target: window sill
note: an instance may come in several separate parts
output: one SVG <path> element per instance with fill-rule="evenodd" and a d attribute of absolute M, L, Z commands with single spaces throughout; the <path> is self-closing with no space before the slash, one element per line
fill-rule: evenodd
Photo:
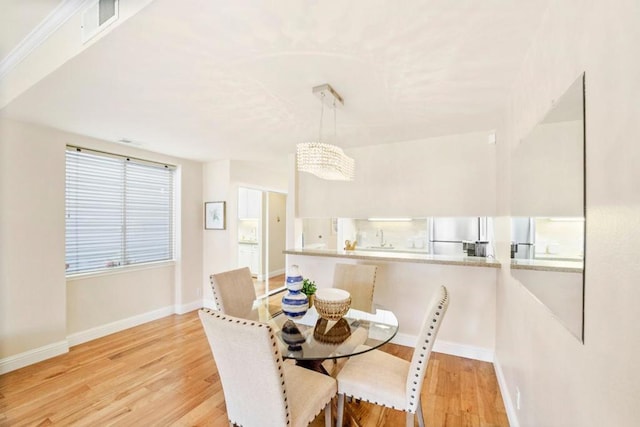
<path fill-rule="evenodd" d="M 66 275 L 66 281 L 68 282 L 90 278 L 114 275 L 125 274 L 137 271 L 160 268 L 168 266 L 175 266 L 175 260 L 169 260 L 167 261 L 163 261 L 118 267 L 111 268 L 102 270 L 83 273 L 75 273 Z"/>

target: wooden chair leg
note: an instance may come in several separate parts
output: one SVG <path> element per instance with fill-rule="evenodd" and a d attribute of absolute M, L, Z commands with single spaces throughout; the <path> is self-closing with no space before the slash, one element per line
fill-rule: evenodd
<path fill-rule="evenodd" d="M 406 412 L 406 427 L 414 427 L 414 414 L 410 412 Z"/>
<path fill-rule="evenodd" d="M 418 399 L 417 405 L 418 403 L 417 409 L 418 421 L 419 427 L 425 427 L 424 417 L 423 414 L 421 402 L 421 399 Z"/>
<path fill-rule="evenodd" d="M 342 427 L 343 423 L 344 405 L 345 395 L 343 394 L 338 394 L 337 410 L 337 414 L 336 427 Z"/>
<path fill-rule="evenodd" d="M 332 427 L 332 402 L 330 401 L 325 407 L 324 411 L 325 423 L 325 427 Z"/>

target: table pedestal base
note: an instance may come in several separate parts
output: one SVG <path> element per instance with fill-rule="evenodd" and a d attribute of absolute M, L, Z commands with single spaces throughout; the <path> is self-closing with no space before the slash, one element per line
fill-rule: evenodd
<path fill-rule="evenodd" d="M 296 365 L 312 370 L 319 372 L 326 375 L 330 375 L 327 370 L 323 367 L 322 362 L 323 364 L 323 360 L 297 360 Z"/>

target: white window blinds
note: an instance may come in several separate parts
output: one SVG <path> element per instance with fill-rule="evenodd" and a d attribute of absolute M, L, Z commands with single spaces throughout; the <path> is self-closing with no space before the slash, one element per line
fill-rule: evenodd
<path fill-rule="evenodd" d="M 174 235 L 174 167 L 150 162 L 73 147 L 67 147 L 66 158 L 66 264 L 67 274 L 97 271 L 121 266 L 173 259 Z"/>

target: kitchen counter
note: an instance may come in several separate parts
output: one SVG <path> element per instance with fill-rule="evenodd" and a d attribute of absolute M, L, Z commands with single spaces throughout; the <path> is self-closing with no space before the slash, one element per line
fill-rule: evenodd
<path fill-rule="evenodd" d="M 385 247 L 384 248 L 378 247 L 357 247 L 354 251 L 378 252 L 391 253 L 406 253 L 419 254 L 428 255 L 426 249 L 411 248 L 407 248 Z"/>
<path fill-rule="evenodd" d="M 553 260 L 547 259 L 511 259 L 511 269 L 529 270 L 548 271 L 562 272 L 579 273 L 583 273 L 583 262 L 581 261 Z"/>
<path fill-rule="evenodd" d="M 363 250 L 349 250 L 315 249 L 287 249 L 282 253 L 293 255 L 300 255 L 367 260 L 392 261 L 429 264 L 440 264 L 478 267 L 501 268 L 501 263 L 492 258 L 449 255 L 437 255 L 396 250 L 392 251 L 377 251 L 369 249 Z"/>

